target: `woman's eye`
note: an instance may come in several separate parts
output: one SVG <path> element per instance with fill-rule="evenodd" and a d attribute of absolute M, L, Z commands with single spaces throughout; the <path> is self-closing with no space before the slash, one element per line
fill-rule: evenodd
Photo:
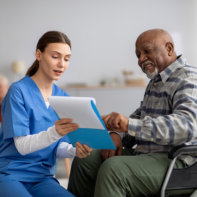
<path fill-rule="evenodd" d="M 70 60 L 69 59 L 65 59 L 66 62 Z"/>
<path fill-rule="evenodd" d="M 57 59 L 59 57 L 57 56 L 52 56 L 52 58 Z"/>

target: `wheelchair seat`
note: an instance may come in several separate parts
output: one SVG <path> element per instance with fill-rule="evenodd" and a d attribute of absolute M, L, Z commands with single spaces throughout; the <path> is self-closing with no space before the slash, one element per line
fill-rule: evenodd
<path fill-rule="evenodd" d="M 174 169 L 174 165 L 177 159 L 182 155 L 186 155 L 197 156 L 197 145 L 192 145 L 188 146 L 183 146 L 177 147 L 170 152 L 168 156 L 172 160 L 170 164 L 164 181 L 162 186 L 161 193 L 161 197 L 168 197 L 170 192 L 168 191 L 182 190 L 186 191 L 186 190 L 195 191 L 194 193 L 192 197 L 197 197 L 197 189 L 196 192 L 197 186 L 197 162 L 190 166 L 183 168 Z M 187 197 L 191 195 L 189 194 L 185 194 L 183 195 L 177 195 L 180 197 L 182 196 Z"/>

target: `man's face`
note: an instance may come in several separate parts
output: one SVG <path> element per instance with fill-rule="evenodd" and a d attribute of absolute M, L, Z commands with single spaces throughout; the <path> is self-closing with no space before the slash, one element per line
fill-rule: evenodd
<path fill-rule="evenodd" d="M 154 77 L 168 66 L 168 52 L 166 48 L 166 43 L 161 39 L 163 38 L 159 39 L 158 37 L 151 35 L 147 33 L 148 34 L 142 35 L 137 39 L 136 44 L 136 55 L 138 59 L 138 63 L 144 73 L 150 78 L 154 78 Z"/>

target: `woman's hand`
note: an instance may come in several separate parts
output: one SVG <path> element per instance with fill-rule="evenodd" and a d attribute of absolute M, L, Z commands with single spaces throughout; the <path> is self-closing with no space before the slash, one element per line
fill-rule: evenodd
<path fill-rule="evenodd" d="M 70 132 L 71 132 L 78 129 L 78 125 L 77 123 L 73 123 L 71 118 L 64 118 L 66 119 L 62 119 L 55 122 L 55 126 L 56 130 L 57 131 L 59 135 L 63 136 L 69 133 Z"/>
<path fill-rule="evenodd" d="M 76 142 L 75 147 L 76 145 L 76 153 L 77 157 L 81 158 L 85 158 L 85 157 L 89 156 L 92 150 L 89 146 L 85 145 L 82 145 L 78 142 Z"/>

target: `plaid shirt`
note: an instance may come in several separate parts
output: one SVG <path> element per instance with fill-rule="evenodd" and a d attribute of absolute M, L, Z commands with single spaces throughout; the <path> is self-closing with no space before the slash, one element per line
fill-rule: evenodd
<path fill-rule="evenodd" d="M 138 144 L 135 152 L 140 153 L 168 152 L 175 146 L 183 144 L 188 144 L 197 143 L 197 67 L 189 66 L 183 58 L 184 57 L 180 57 L 164 70 L 154 79 L 150 80 L 145 92 L 144 99 L 141 103 L 141 105 L 134 113 L 130 115 L 129 121 L 128 132 L 131 136 L 135 136 Z"/>

